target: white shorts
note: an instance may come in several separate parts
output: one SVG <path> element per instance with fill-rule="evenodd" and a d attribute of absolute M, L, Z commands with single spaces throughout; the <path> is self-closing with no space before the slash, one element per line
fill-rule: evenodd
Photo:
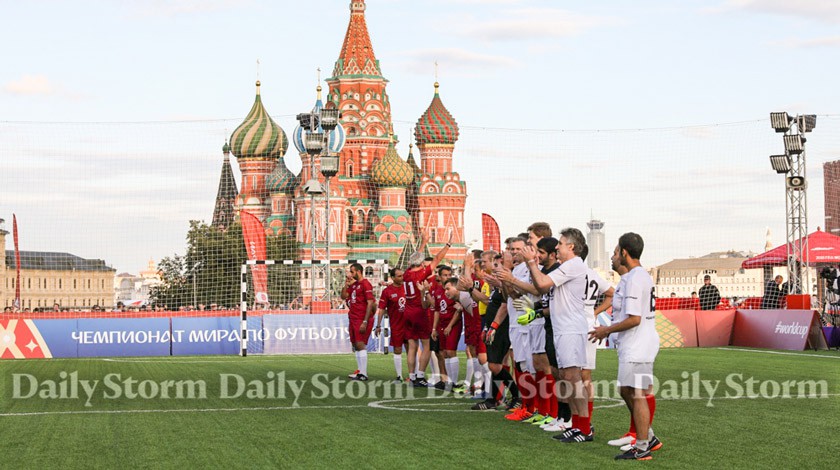
<path fill-rule="evenodd" d="M 510 330 L 509 334 L 511 343 L 511 348 L 513 352 L 514 361 L 518 363 L 524 362 L 526 365 L 524 370 L 531 372 L 535 372 L 533 365 L 529 330 L 526 326 Z"/>
<path fill-rule="evenodd" d="M 546 334 L 543 322 L 538 324 L 531 324 L 527 326 L 529 333 L 529 337 L 531 354 L 546 354 Z"/>
<path fill-rule="evenodd" d="M 586 351 L 587 333 L 573 334 L 554 334 L 554 343 L 558 367 L 561 369 L 575 367 L 584 368 L 587 364 Z"/>
<path fill-rule="evenodd" d="M 587 340 L 586 345 L 586 364 L 582 369 L 591 370 L 596 370 L 596 358 L 597 344 L 591 341 Z"/>
<path fill-rule="evenodd" d="M 645 390 L 653 384 L 653 362 L 642 363 L 634 362 L 623 362 L 619 361 L 618 368 L 618 385 L 622 387 L 631 387 L 635 389 Z"/>

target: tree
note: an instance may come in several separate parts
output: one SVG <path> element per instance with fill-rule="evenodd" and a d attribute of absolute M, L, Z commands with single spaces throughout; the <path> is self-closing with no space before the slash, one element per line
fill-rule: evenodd
<path fill-rule="evenodd" d="M 159 265 L 163 282 L 151 291 L 151 299 L 157 305 L 165 305 L 170 308 L 201 304 L 208 305 L 215 303 L 219 305 L 234 308 L 238 306 L 241 298 L 241 267 L 247 258 L 240 223 L 235 223 L 224 231 L 200 221 L 191 221 L 187 237 L 186 255 L 163 258 Z M 300 284 L 296 268 L 281 265 L 269 268 L 269 297 L 272 304 L 287 303 L 300 294 Z M 299 255 L 299 245 L 293 238 L 282 235 L 268 235 L 267 240 L 267 258 L 273 260 L 296 259 Z M 253 302 L 254 289 L 248 275 L 249 304 Z"/>

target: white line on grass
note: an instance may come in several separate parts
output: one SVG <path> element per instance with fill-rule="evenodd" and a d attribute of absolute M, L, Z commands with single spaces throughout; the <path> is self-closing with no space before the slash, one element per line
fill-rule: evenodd
<path fill-rule="evenodd" d="M 840 359 L 840 356 L 835 356 L 816 354 L 809 354 L 789 352 L 762 350 L 747 349 L 726 347 L 720 347 L 719 350 L 748 352 L 768 354 L 783 355 L 796 356 L 824 358 L 835 359 Z"/>

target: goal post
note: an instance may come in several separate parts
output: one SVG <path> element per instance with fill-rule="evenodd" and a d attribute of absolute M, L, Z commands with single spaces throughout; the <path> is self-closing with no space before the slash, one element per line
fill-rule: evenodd
<path fill-rule="evenodd" d="M 248 356 L 249 342 L 254 340 L 263 341 L 267 335 L 270 341 L 278 339 L 263 320 L 267 316 L 281 316 L 289 314 L 320 314 L 347 315 L 347 307 L 340 295 L 347 267 L 356 263 L 363 266 L 364 277 L 372 283 L 376 303 L 388 277 L 389 261 L 381 259 L 316 260 L 248 260 L 241 265 L 240 276 L 240 323 L 241 339 L 240 356 Z M 307 341 L 314 344 L 298 344 L 294 346 L 315 352 L 342 352 L 335 349 L 340 336 L 346 337 L 346 327 L 342 334 L 305 336 L 301 338 L 293 337 L 294 341 L 302 342 Z M 268 298 L 258 300 L 256 295 L 250 296 L 248 292 L 255 289 L 253 271 L 260 269 L 266 269 Z M 369 344 L 380 350 L 384 338 L 372 338 Z M 313 317 L 310 326 L 299 325 L 300 328 L 316 328 L 322 323 Z M 274 354 L 273 349 L 256 348 L 268 354 Z M 249 320 L 249 315 L 258 315 L 261 320 Z M 319 340 L 328 338 L 335 341 L 321 344 Z M 263 325 L 255 332 L 255 323 Z M 328 350 L 318 351 L 320 345 Z M 249 298 L 253 300 L 253 305 L 249 306 Z M 331 323 L 333 331 L 338 327 Z M 252 276 L 248 275 L 250 265 Z M 260 337 L 254 338 L 254 333 Z"/>

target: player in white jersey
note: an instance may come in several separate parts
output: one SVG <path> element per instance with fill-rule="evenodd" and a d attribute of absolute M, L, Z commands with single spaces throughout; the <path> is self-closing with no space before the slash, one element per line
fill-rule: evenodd
<path fill-rule="evenodd" d="M 585 245 L 583 234 L 578 229 L 566 228 L 561 232 L 557 249 L 557 259 L 561 262 L 561 266 L 547 275 L 542 273 L 537 262 L 537 252 L 532 248 L 525 249 L 524 255 L 535 286 L 542 293 L 547 293 L 555 286 L 554 293 L 549 306 L 558 365 L 564 382 L 571 389 L 572 429 L 553 437 L 566 443 L 589 442 L 593 440 L 589 416 L 587 390 L 583 387 L 581 371 L 586 365 L 586 349 L 588 325 L 586 312 L 584 306 L 584 296 L 587 285 L 586 278 L 586 267 L 580 256 Z"/>
<path fill-rule="evenodd" d="M 614 288 L 591 268 L 587 266 L 586 281 L 587 285 L 584 297 L 584 306 L 587 314 L 588 330 L 594 329 L 598 314 L 608 309 L 611 305 L 614 293 Z M 582 379 L 588 395 L 588 408 L 590 423 L 592 418 L 594 399 L 594 388 L 592 382 L 592 372 L 596 367 L 597 344 L 593 342 L 587 342 L 586 353 L 586 365 L 582 370 Z M 589 249 L 586 245 L 580 258 L 585 262 Z M 604 299 L 598 304 L 598 299 L 603 295 Z"/>
<path fill-rule="evenodd" d="M 510 250 L 515 264 L 510 274 L 503 270 L 498 270 L 496 274 L 505 285 L 508 296 L 507 307 L 510 319 L 509 324 L 509 333 L 512 350 L 518 373 L 517 382 L 522 400 L 523 406 L 505 417 L 510 420 L 521 421 L 531 418 L 536 409 L 537 395 L 537 388 L 535 376 L 535 370 L 532 358 L 531 329 L 536 330 L 536 321 L 531 325 L 522 326 L 515 320 L 525 312 L 517 309 L 514 301 L 521 296 L 537 296 L 538 292 L 532 285 L 529 269 L 521 255 L 526 246 L 526 241 L 521 238 L 514 238 L 510 244 Z M 544 318 L 538 325 L 544 330 Z M 544 340 L 542 347 L 544 353 Z M 519 281 L 515 283 L 512 279 Z"/>
<path fill-rule="evenodd" d="M 613 323 L 608 327 L 597 326 L 588 334 L 592 340 L 601 340 L 612 333 L 618 333 L 616 340 L 619 361 L 618 370 L 618 379 L 621 395 L 629 409 L 637 431 L 636 444 L 622 454 L 615 456 L 619 460 L 651 460 L 651 451 L 659 449 L 662 445 L 650 426 L 650 411 L 646 395 L 650 394 L 653 383 L 653 365 L 659 349 L 659 338 L 655 328 L 655 289 L 652 279 L 639 262 L 644 246 L 642 238 L 636 233 L 626 233 L 620 237 L 614 254 L 629 271 L 624 277 L 619 287 L 620 292 L 615 297 L 620 300 L 613 303 Z"/>

